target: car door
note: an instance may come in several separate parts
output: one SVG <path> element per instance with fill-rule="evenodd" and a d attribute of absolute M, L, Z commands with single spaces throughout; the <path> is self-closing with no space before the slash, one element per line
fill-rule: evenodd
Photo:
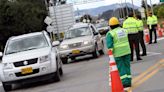
<path fill-rule="evenodd" d="M 90 27 L 93 33 L 94 38 L 96 45 L 97 43 L 98 50 L 101 50 L 102 46 L 101 35 L 100 34 L 92 24 Z"/>

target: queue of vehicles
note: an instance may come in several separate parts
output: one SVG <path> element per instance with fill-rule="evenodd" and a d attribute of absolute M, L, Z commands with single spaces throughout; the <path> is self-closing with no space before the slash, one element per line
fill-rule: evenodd
<path fill-rule="evenodd" d="M 99 54 L 104 54 L 104 42 L 102 38 L 102 37 L 97 29 L 93 24 L 87 23 L 76 23 L 65 32 L 64 38 L 61 42 L 57 41 L 52 41 L 46 31 L 40 32 L 31 33 L 27 34 L 22 34 L 24 35 L 10 37 L 7 42 L 3 54 L 1 51 L 0 53 L 0 57 L 2 57 L 2 60 L 0 64 L 0 79 L 2 83 L 5 90 L 11 90 L 13 84 L 24 83 L 26 83 L 45 80 L 50 79 L 53 81 L 60 81 L 61 76 L 63 73 L 62 64 L 64 64 L 68 63 L 68 59 L 75 60 L 76 58 L 77 57 L 85 55 L 90 54 L 95 58 L 97 58 Z"/>

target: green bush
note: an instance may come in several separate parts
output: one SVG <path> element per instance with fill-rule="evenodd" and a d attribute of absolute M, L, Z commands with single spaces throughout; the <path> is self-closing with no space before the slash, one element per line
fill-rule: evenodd
<path fill-rule="evenodd" d="M 0 45 L 3 46 L 5 45 L 6 41 L 9 37 L 22 34 L 31 32 L 42 31 L 44 28 L 45 30 L 44 22 L 44 18 L 45 18 L 47 14 L 46 9 L 44 2 L 44 0 L 15 0 L 14 2 L 10 2 L 7 0 L 0 0 Z"/>

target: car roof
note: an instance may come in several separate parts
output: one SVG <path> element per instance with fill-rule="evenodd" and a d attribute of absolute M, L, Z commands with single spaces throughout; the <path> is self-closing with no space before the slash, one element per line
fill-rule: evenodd
<path fill-rule="evenodd" d="M 33 36 L 44 34 L 41 32 L 34 32 L 32 33 L 24 34 L 16 36 L 13 36 L 8 39 L 13 40 L 14 40 L 23 38 Z"/>
<path fill-rule="evenodd" d="M 91 24 L 85 23 L 77 23 L 73 25 L 70 29 L 74 29 L 83 27 L 87 27 Z"/>

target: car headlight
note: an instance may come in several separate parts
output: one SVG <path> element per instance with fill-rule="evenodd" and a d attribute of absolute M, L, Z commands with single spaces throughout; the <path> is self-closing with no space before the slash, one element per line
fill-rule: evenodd
<path fill-rule="evenodd" d="M 68 47 L 68 45 L 61 45 L 60 48 L 63 49 L 67 49 Z"/>
<path fill-rule="evenodd" d="M 45 61 L 50 61 L 50 56 L 48 55 L 46 56 L 44 56 L 40 57 L 40 63 L 47 62 Z"/>
<path fill-rule="evenodd" d="M 91 41 L 84 41 L 83 43 L 84 45 L 88 45 L 92 43 Z"/>
<path fill-rule="evenodd" d="M 13 67 L 11 63 L 4 63 L 3 65 L 3 69 L 12 69 Z"/>

